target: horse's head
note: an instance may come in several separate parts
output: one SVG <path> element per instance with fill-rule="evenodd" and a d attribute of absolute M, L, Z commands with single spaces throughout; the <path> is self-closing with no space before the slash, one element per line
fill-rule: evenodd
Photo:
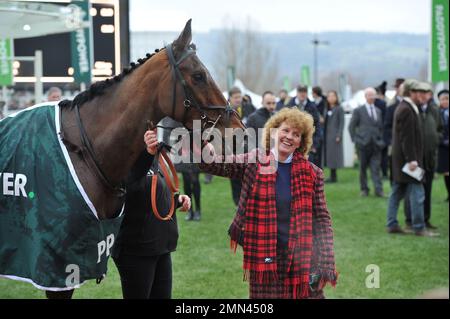
<path fill-rule="evenodd" d="M 184 29 L 176 40 L 158 53 L 160 59 L 165 60 L 165 71 L 161 76 L 159 84 L 159 91 L 158 102 L 162 113 L 182 123 L 187 129 L 193 129 L 193 121 L 197 120 L 201 121 L 201 130 L 213 127 L 219 129 L 223 135 L 226 128 L 245 128 L 238 114 L 232 109 L 208 71 L 196 54 L 196 48 L 194 44 L 191 44 L 192 37 L 191 30 L 191 20 L 189 20 Z"/>

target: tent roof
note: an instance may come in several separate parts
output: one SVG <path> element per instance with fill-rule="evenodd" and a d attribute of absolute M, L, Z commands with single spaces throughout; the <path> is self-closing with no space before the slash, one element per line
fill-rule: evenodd
<path fill-rule="evenodd" d="M 77 26 L 73 19 L 73 14 L 71 7 L 45 3 L 41 3 L 14 1 L 2 2 L 0 4 L 0 38 L 26 38 L 73 31 Z"/>

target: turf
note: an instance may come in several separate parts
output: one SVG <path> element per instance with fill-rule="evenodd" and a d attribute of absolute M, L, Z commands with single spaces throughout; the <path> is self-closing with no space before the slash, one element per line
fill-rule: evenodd
<path fill-rule="evenodd" d="M 440 238 L 422 238 L 409 235 L 389 235 L 385 231 L 387 200 L 370 196 L 366 198 L 359 197 L 358 172 L 354 169 L 338 170 L 339 183 L 335 184 L 327 184 L 325 190 L 329 210 L 332 216 L 335 239 L 336 264 L 340 275 L 337 288 L 326 288 L 325 295 L 329 298 L 415 298 L 432 289 L 449 287 L 449 238 L 448 234 L 449 218 L 449 205 L 445 202 L 446 192 L 442 176 L 436 176 L 433 186 L 432 211 L 432 222 L 439 226 Z M 184 222 L 184 213 L 178 212 L 180 236 L 177 250 L 173 255 L 173 298 L 248 298 L 248 284 L 242 281 L 242 252 L 239 248 L 236 254 L 230 251 L 227 230 L 234 214 L 230 184 L 227 179 L 215 177 L 210 185 L 202 185 L 202 220 L 198 222 Z M 108 275 L 99 286 L 92 280 L 75 292 L 74 298 L 121 298 L 120 280 L 114 263 L 110 259 Z M 29 284 L 0 278 L 0 298 L 44 298 L 44 294 Z M 367 265 L 375 265 L 379 267 L 380 288 L 366 288 L 366 279 L 370 274 Z M 403 224 L 403 209 L 399 210 L 399 221 Z M 385 192 L 389 194 L 389 183 L 384 181 Z"/>

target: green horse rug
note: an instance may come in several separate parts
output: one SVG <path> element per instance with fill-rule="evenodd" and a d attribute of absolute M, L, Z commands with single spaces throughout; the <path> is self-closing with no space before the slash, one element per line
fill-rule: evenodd
<path fill-rule="evenodd" d="M 59 291 L 77 288 L 89 279 L 101 279 L 106 275 L 108 259 L 122 220 L 123 207 L 119 216 L 115 219 L 99 220 L 96 210 L 83 188 L 75 172 L 66 148 L 60 138 L 60 110 L 57 103 L 47 103 L 34 106 L 7 117 L 0 121 L 0 277 L 30 282 L 39 289 Z"/>

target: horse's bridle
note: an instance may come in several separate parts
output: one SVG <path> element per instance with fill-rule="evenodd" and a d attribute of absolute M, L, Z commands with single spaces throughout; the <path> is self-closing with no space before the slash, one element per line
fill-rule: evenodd
<path fill-rule="evenodd" d="M 231 107 L 229 103 L 225 106 L 210 106 L 204 107 L 199 105 L 187 84 L 179 68 L 179 67 L 184 60 L 190 56 L 196 53 L 196 51 L 190 47 L 189 47 L 177 61 L 176 61 L 171 43 L 165 47 L 165 49 L 169 59 L 169 63 L 172 69 L 173 90 L 172 95 L 172 118 L 175 119 L 176 102 L 177 92 L 177 80 L 179 80 L 182 86 L 184 95 L 183 105 L 185 110 L 182 122 L 184 126 L 186 120 L 187 112 L 193 107 L 199 112 L 202 124 L 202 131 L 207 128 L 214 129 L 223 114 L 221 114 L 215 119 L 211 119 L 204 110 L 223 110 L 227 122 L 228 124 L 233 113 L 239 118 L 238 113 Z M 207 127 L 208 123 L 211 126 Z"/>

